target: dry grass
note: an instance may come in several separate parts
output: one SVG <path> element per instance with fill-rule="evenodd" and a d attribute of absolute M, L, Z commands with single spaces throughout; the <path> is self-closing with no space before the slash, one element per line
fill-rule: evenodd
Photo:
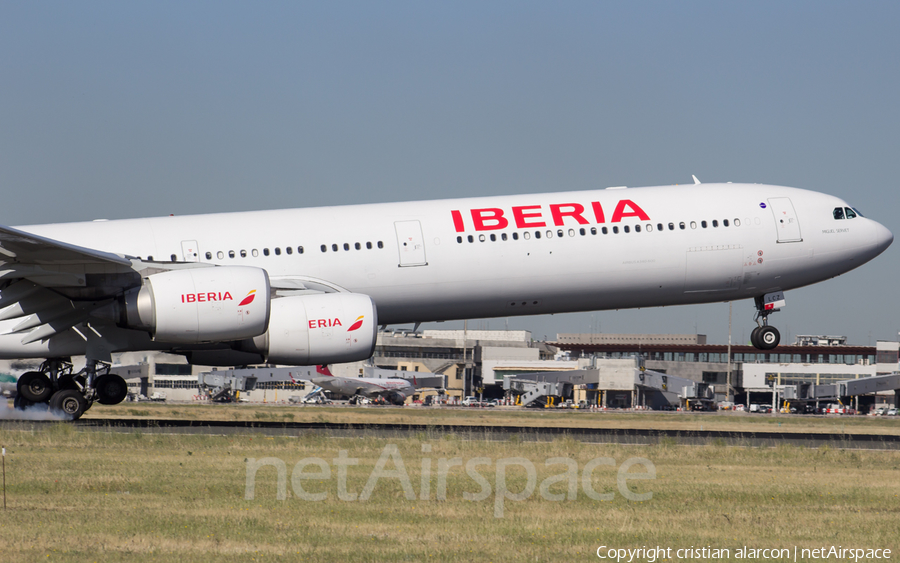
<path fill-rule="evenodd" d="M 900 435 L 900 417 L 772 415 L 741 413 L 728 413 L 612 412 L 567 411 L 510 407 L 483 409 L 411 407 L 338 407 L 312 406 L 165 404 L 143 403 L 125 403 L 114 406 L 95 405 L 84 418 L 148 418 L 237 421 L 358 423 L 383 423 L 437 426 L 446 425 L 479 425 L 610 428 L 615 429 L 698 430 L 817 433 Z"/>
<path fill-rule="evenodd" d="M 298 438 L 251 436 L 179 436 L 162 434 L 83 432 L 64 423 L 37 431 L 0 429 L 0 441 L 6 446 L 9 507 L 0 520 L 0 551 L 3 561 L 156 561 L 186 563 L 205 561 L 553 561 L 592 558 L 598 546 L 729 547 L 819 547 L 825 544 L 900 549 L 900 453 L 796 448 L 756 448 L 588 445 L 565 438 L 551 443 L 464 441 L 451 434 L 440 438 L 395 440 L 336 438 L 308 435 Z M 589 460 L 602 456 L 614 458 L 616 467 L 598 466 L 591 481 L 598 492 L 614 492 L 612 501 L 595 501 L 584 495 L 579 477 L 576 500 L 548 501 L 536 492 L 523 502 L 506 501 L 504 518 L 494 518 L 494 495 L 482 501 L 464 500 L 463 492 L 477 492 L 480 486 L 459 467 L 449 471 L 446 501 L 434 499 L 439 459 L 488 457 L 490 464 L 477 469 L 493 485 L 497 460 L 516 456 L 530 460 L 536 466 L 539 482 L 561 472 L 561 466 L 544 467 L 546 458 L 569 457 L 582 469 Z M 308 491 L 329 493 L 325 502 L 300 501 L 292 492 L 290 471 L 302 458 L 317 457 L 331 463 L 341 449 L 360 462 L 348 470 L 348 490 L 360 493 L 386 444 L 396 444 L 418 497 L 423 458 L 432 460 L 431 500 L 407 500 L 397 479 L 382 479 L 367 502 L 338 501 L 336 479 L 303 482 Z M 628 457 L 647 457 L 658 471 L 656 480 L 630 482 L 635 492 L 653 492 L 652 500 L 630 502 L 617 490 L 616 470 Z M 258 471 L 254 500 L 244 500 L 248 457 L 282 459 L 288 468 L 287 500 L 276 500 L 276 471 L 269 466 Z M 509 490 L 522 491 L 526 476 L 521 468 L 509 469 Z M 556 484 L 551 492 L 565 492 L 564 484 Z"/>

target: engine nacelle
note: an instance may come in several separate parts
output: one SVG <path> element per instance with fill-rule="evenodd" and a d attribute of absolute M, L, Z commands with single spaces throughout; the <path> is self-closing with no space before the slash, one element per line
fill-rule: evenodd
<path fill-rule="evenodd" d="M 369 296 L 350 293 L 328 293 L 279 298 L 272 301 L 268 332 L 241 344 L 240 349 L 261 354 L 272 364 L 307 365 L 354 362 L 369 358 L 374 352 L 377 335 L 377 315 L 374 303 Z"/>
<path fill-rule="evenodd" d="M 178 270 L 150 275 L 144 281 L 143 286 L 125 295 L 120 322 L 121 326 L 149 331 L 157 341 L 180 343 L 225 342 L 251 338 L 264 334 L 268 327 L 270 310 L 270 289 L 268 275 L 264 269 L 241 266 L 227 266 Z"/>

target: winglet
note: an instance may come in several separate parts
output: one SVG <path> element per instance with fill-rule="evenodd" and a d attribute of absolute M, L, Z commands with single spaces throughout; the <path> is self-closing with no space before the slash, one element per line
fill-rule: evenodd
<path fill-rule="evenodd" d="M 700 180 L 695 176 L 697 175 L 692 175 L 693 180 L 695 185 L 697 185 L 701 184 Z"/>
<path fill-rule="evenodd" d="M 329 366 L 322 364 L 324 365 L 317 365 L 316 370 L 319 374 L 327 376 L 333 376 L 328 367 Z"/>

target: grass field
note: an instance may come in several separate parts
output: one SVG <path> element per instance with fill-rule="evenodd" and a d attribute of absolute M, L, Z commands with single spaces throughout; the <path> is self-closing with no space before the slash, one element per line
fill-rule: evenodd
<path fill-rule="evenodd" d="M 0 428 L 0 443 L 6 447 L 8 508 L 0 518 L 0 561 L 154 561 L 186 563 L 204 561 L 550 561 L 595 560 L 600 545 L 620 548 L 709 546 L 728 549 L 751 548 L 836 546 L 891 549 L 896 560 L 900 544 L 900 452 L 792 448 L 711 447 L 587 445 L 566 438 L 550 443 L 465 441 L 454 435 L 428 431 L 413 439 L 329 438 L 313 433 L 295 439 L 254 435 L 224 437 L 82 431 L 61 422 L 33 431 L 6 426 Z M 338 454 L 342 450 L 359 465 L 346 466 L 346 495 L 363 492 L 380 458 L 389 459 L 383 470 L 397 474 L 379 479 L 367 501 L 339 500 Z M 524 458 L 507 468 L 505 481 L 512 495 L 527 488 L 527 462 L 535 467 L 535 491 L 525 500 L 504 500 L 502 517 L 496 517 L 499 466 L 515 457 Z M 465 493 L 478 493 L 483 486 L 459 465 L 446 470 L 446 496 L 438 500 L 440 461 L 456 458 L 463 464 L 485 458 L 474 470 L 486 480 L 490 493 L 483 500 L 466 500 Z M 286 465 L 286 500 L 278 500 L 277 468 L 265 465 L 256 474 L 252 500 L 245 500 L 248 490 L 248 460 L 279 459 Z M 644 458 L 655 468 L 656 479 L 626 481 L 624 493 L 616 479 L 627 459 Z M 546 478 L 563 474 L 566 465 L 545 466 L 545 459 L 567 457 L 575 469 L 574 500 L 551 500 L 548 494 L 571 495 L 565 476 L 539 493 Z M 590 491 L 612 495 L 612 500 L 594 500 L 587 495 L 581 476 L 592 460 L 602 457 L 613 459 L 589 472 Z M 319 458 L 331 472 L 330 478 L 291 479 L 320 470 L 314 466 L 294 467 L 303 458 Z M 402 460 L 412 490 L 405 491 L 396 460 Z M 304 493 L 327 493 L 322 502 L 297 498 Z M 644 501 L 626 499 L 624 494 L 653 494 Z M 650 467 L 638 464 L 627 475 L 645 473 Z M 423 501 L 422 472 L 429 496 Z"/>
<path fill-rule="evenodd" d="M 428 425 L 489 425 L 563 427 L 640 428 L 663 430 L 686 430 L 769 431 L 811 433 L 850 433 L 900 435 L 900 417 L 770 415 L 743 413 L 702 413 L 644 412 L 634 413 L 612 412 L 585 412 L 547 409 L 498 408 L 484 409 L 409 407 L 358 407 L 239 405 L 202 405 L 198 404 L 172 405 L 153 403 L 123 403 L 115 406 L 96 405 L 83 418 L 156 418 L 169 419 L 241 421 L 326 422 L 341 424 L 352 423 L 386 423 Z"/>

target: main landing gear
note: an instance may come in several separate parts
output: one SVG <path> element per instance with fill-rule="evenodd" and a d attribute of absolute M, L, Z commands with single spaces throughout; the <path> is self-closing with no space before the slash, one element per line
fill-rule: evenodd
<path fill-rule="evenodd" d="M 116 374 L 109 373 L 110 365 L 89 359 L 82 371 L 73 374 L 73 365 L 66 359 L 52 359 L 44 362 L 39 371 L 27 372 L 17 380 L 17 396 L 14 403 L 17 409 L 41 406 L 70 420 L 77 420 L 96 402 L 110 405 L 120 403 L 127 395 L 127 385 L 122 377 Z"/>
<path fill-rule="evenodd" d="M 780 333 L 776 328 L 768 324 L 768 315 L 773 312 L 780 310 L 785 304 L 784 294 L 781 292 L 776 292 L 763 295 L 755 298 L 755 302 L 757 310 L 755 320 L 758 326 L 753 329 L 750 337 L 752 345 L 759 350 L 771 350 L 778 346 L 780 342 Z"/>

